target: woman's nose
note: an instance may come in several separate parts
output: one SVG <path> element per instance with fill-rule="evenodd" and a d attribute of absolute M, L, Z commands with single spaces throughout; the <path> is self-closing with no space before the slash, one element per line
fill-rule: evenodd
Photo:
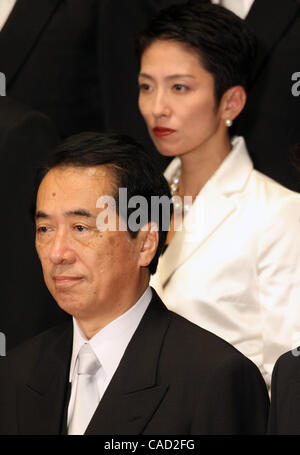
<path fill-rule="evenodd" d="M 154 117 L 158 118 L 161 117 L 166 117 L 170 115 L 171 110 L 169 105 L 168 98 L 164 92 L 160 91 L 159 91 L 154 95 L 153 100 L 152 113 Z"/>

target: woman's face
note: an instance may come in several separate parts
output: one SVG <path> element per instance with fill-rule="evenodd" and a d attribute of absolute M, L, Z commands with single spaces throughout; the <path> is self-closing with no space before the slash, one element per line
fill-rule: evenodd
<path fill-rule="evenodd" d="M 214 143 L 214 139 L 220 130 L 224 128 L 224 121 L 221 117 L 220 109 L 216 104 L 214 93 L 214 78 L 201 64 L 198 56 L 195 51 L 189 49 L 179 42 L 164 40 L 158 40 L 151 44 L 142 55 L 139 79 L 139 108 L 145 120 L 151 137 L 156 147 L 161 154 L 167 156 L 181 155 L 193 152 Z"/>

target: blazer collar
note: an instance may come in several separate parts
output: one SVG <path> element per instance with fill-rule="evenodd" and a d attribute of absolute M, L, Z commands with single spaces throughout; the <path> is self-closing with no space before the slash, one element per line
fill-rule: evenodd
<path fill-rule="evenodd" d="M 62 0 L 45 0 L 41 1 L 31 0 L 19 0 L 15 5 L 8 19 L 0 33 L 0 71 L 6 75 L 6 83 L 8 88 L 14 77 L 34 47 L 35 43 L 39 37 L 51 17 L 62 2 Z"/>
<path fill-rule="evenodd" d="M 140 434 L 143 430 L 168 389 L 168 384 L 159 384 L 157 378 L 160 353 L 163 341 L 168 328 L 171 313 L 165 307 L 153 289 L 153 297 L 139 325 L 130 342 L 118 367 L 87 429 L 85 434 Z"/>
<path fill-rule="evenodd" d="M 196 198 L 190 210 L 185 218 L 182 229 L 177 231 L 166 251 L 160 259 L 158 269 L 158 278 L 162 287 L 166 286 L 167 282 L 175 271 L 193 255 L 210 236 L 222 223 L 229 216 L 235 211 L 236 207 L 234 199 L 232 195 L 242 191 L 253 169 L 253 164 L 248 154 L 243 137 L 235 137 L 232 141 L 233 146 L 232 150 L 211 178 L 206 184 Z M 165 173 L 166 178 L 169 179 L 172 174 L 180 164 L 180 160 L 177 158 L 170 163 Z"/>
<path fill-rule="evenodd" d="M 68 383 L 68 378 L 72 341 L 73 330 L 71 321 L 61 326 L 54 330 L 54 341 L 48 345 L 41 349 L 41 355 L 37 360 L 36 365 L 27 383 L 18 393 L 17 407 L 17 412 L 19 428 L 21 434 L 34 434 L 38 435 L 57 434 L 61 432 L 64 417 L 65 401 L 67 397 Z"/>
<path fill-rule="evenodd" d="M 260 1 L 255 1 L 246 18 L 246 22 L 254 32 L 258 39 L 258 53 L 254 70 L 254 80 L 275 46 L 295 18 L 297 14 L 300 14 L 300 3 L 295 0 L 266 0 Z"/>

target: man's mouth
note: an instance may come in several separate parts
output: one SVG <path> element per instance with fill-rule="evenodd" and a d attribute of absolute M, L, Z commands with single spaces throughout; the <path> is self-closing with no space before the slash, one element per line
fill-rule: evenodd
<path fill-rule="evenodd" d="M 57 275 L 56 275 L 54 275 L 53 278 L 56 287 L 70 287 L 78 283 L 82 280 L 82 277 L 78 276 Z"/>

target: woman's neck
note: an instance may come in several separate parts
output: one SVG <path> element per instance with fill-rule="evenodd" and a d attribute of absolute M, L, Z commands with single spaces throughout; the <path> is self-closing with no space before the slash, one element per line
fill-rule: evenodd
<path fill-rule="evenodd" d="M 192 196 L 193 200 L 218 168 L 230 152 L 231 149 L 230 140 L 228 137 L 227 140 L 222 141 L 222 143 L 216 143 L 204 145 L 198 150 L 181 156 L 181 172 L 178 187 L 178 194 L 182 197 L 186 195 Z"/>

